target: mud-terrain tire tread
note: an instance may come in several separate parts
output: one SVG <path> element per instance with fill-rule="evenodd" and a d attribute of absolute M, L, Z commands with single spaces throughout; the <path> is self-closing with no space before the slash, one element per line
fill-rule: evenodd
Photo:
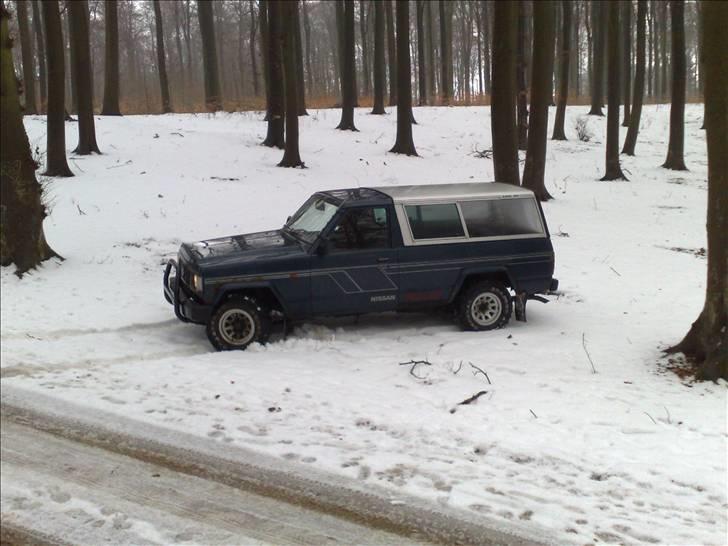
<path fill-rule="evenodd" d="M 206 331 L 208 339 L 214 348 L 219 351 L 238 350 L 243 350 L 253 343 L 266 343 L 270 334 L 271 326 L 271 322 L 264 309 L 253 299 L 249 297 L 243 297 L 241 298 L 231 298 L 219 305 L 213 312 L 206 326 Z M 241 309 L 250 314 L 255 324 L 255 333 L 251 340 L 244 345 L 232 345 L 225 341 L 220 334 L 218 322 L 223 313 L 231 309 Z"/>
<path fill-rule="evenodd" d="M 484 331 L 498 329 L 503 327 L 509 322 L 513 309 L 513 305 L 511 296 L 508 290 L 502 283 L 495 281 L 485 280 L 472 285 L 465 290 L 459 298 L 457 306 L 457 312 L 458 318 L 464 330 L 477 331 Z M 470 312 L 472 302 L 481 294 L 485 292 L 490 292 L 496 295 L 500 299 L 502 307 L 502 311 L 500 317 L 493 323 L 485 326 L 477 324 L 473 319 Z"/>

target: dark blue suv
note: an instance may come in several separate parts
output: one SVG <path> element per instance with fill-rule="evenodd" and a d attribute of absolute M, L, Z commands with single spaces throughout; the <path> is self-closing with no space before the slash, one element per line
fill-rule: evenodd
<path fill-rule="evenodd" d="M 554 254 L 543 212 L 531 191 L 515 186 L 497 183 L 465 183 L 334 190 L 316 193 L 278 230 L 232 236 L 181 245 L 177 260 L 169 260 L 164 275 L 164 293 L 180 320 L 206 325 L 210 343 L 219 350 L 243 349 L 251 343 L 266 341 L 274 321 L 288 322 L 326 315 L 354 315 L 376 312 L 453 308 L 465 330 L 488 330 L 502 327 L 509 321 L 515 304 L 516 319 L 524 320 L 527 299 L 546 300 L 537 295 L 556 290 L 559 282 L 553 278 Z"/>

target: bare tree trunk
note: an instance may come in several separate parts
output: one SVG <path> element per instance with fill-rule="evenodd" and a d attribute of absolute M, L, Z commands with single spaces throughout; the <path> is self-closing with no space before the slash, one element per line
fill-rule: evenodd
<path fill-rule="evenodd" d="M 427 76 L 428 90 L 427 94 L 432 104 L 436 97 L 436 87 L 435 83 L 436 79 L 435 50 L 434 25 L 432 13 L 433 7 L 433 3 L 428 0 L 425 4 L 426 20 L 427 58 L 426 65 L 430 67 Z"/>
<path fill-rule="evenodd" d="M 88 155 L 92 153 L 100 153 L 96 140 L 93 105 L 93 80 L 90 54 L 88 0 L 76 0 L 67 4 L 72 44 L 72 51 L 75 51 L 74 63 L 72 68 L 76 85 L 79 137 L 79 142 L 73 153 L 81 155 Z"/>
<path fill-rule="evenodd" d="M 259 92 L 258 72 L 257 63 L 257 58 L 255 45 L 256 41 L 255 37 L 257 24 L 255 14 L 255 4 L 254 0 L 249 0 L 250 24 L 249 47 L 250 52 L 252 79 L 254 96 L 258 96 Z"/>
<path fill-rule="evenodd" d="M 631 74 L 631 54 L 632 32 L 631 20 L 632 16 L 632 0 L 622 0 L 622 25 L 623 35 L 622 39 L 623 53 L 623 70 L 624 85 L 623 92 L 624 114 L 622 126 L 629 128 L 630 110 Z"/>
<path fill-rule="evenodd" d="M 394 20 L 392 5 L 392 0 L 382 0 L 385 5 L 385 19 L 387 35 L 389 74 L 389 106 L 393 106 L 397 104 L 398 89 L 397 91 L 398 78 L 396 47 L 395 39 Z"/>
<path fill-rule="evenodd" d="M 18 277 L 56 254 L 46 243 L 42 223 L 47 213 L 42 202 L 42 189 L 35 177 L 36 164 L 32 157 L 28 139 L 23 124 L 11 49 L 12 43 L 8 28 L 9 14 L 4 5 L 0 3 L 0 120 L 0 138 L 3 144 L 0 148 L 0 189 L 3 205 L 3 213 L 0 217 L 0 266 L 15 264 Z"/>
<path fill-rule="evenodd" d="M 684 115 L 686 95 L 686 70 L 685 47 L 684 12 L 684 0 L 671 0 L 670 5 L 672 29 L 672 52 L 671 56 L 672 70 L 672 81 L 669 142 L 667 157 L 663 167 L 674 170 L 687 170 L 684 160 Z"/>
<path fill-rule="evenodd" d="M 281 47 L 283 56 L 283 67 L 285 86 L 285 148 L 284 155 L 278 166 L 283 167 L 304 167 L 299 152 L 299 135 L 298 118 L 300 106 L 297 105 L 299 93 L 295 88 L 302 79 L 299 75 L 297 65 L 303 59 L 299 56 L 300 32 L 297 2 L 274 0 L 279 5 L 278 9 L 281 17 L 282 30 L 280 34 L 282 41 Z"/>
<path fill-rule="evenodd" d="M 528 111 L 527 102 L 526 71 L 526 6 L 525 0 L 518 0 L 518 29 L 517 38 L 518 42 L 517 49 L 517 82 L 518 86 L 517 109 L 518 139 L 518 150 L 526 150 L 528 142 Z"/>
<path fill-rule="evenodd" d="M 417 0 L 416 5 L 417 37 L 418 59 L 418 75 L 419 97 L 418 102 L 419 106 L 423 106 L 427 104 L 427 89 L 426 74 L 427 72 L 425 50 L 424 22 L 425 0 Z"/>
<path fill-rule="evenodd" d="M 440 29 L 441 53 L 441 87 L 440 91 L 441 101 L 443 105 L 449 105 L 452 95 L 452 71 L 451 26 L 452 10 L 446 0 L 439 0 Z"/>
<path fill-rule="evenodd" d="M 33 12 L 33 23 L 36 40 L 36 47 L 39 64 L 40 107 L 38 111 L 45 114 L 47 102 L 47 75 L 44 39 L 40 12 L 38 0 L 31 0 Z"/>
<path fill-rule="evenodd" d="M 397 48 L 397 58 L 398 78 L 397 87 L 398 91 L 397 112 L 397 128 L 396 141 L 390 152 L 412 156 L 418 156 L 414 145 L 412 131 L 412 104 L 411 81 L 411 71 L 409 45 L 409 0 L 397 0 L 396 4 Z"/>
<path fill-rule="evenodd" d="M 660 18 L 659 23 L 660 29 L 659 33 L 660 45 L 660 101 L 666 101 L 668 89 L 668 60 L 667 43 L 668 31 L 667 27 L 668 23 L 668 2 L 660 2 Z"/>
<path fill-rule="evenodd" d="M 261 42 L 260 46 L 262 59 L 266 101 L 266 112 L 264 121 L 270 122 L 271 101 L 270 99 L 271 77 L 271 72 L 272 66 L 270 60 L 270 41 L 269 34 L 270 24 L 268 18 L 268 0 L 260 0 L 259 5 L 260 36 Z M 269 135 L 272 126 L 268 125 Z M 269 144 L 271 147 L 273 144 Z"/>
<path fill-rule="evenodd" d="M 46 41 L 46 53 L 48 73 L 47 141 L 46 169 L 43 175 L 69 177 L 73 175 L 66 161 L 65 139 L 65 96 L 64 49 L 60 14 L 57 0 L 45 0 L 42 4 Z"/>
<path fill-rule="evenodd" d="M 372 114 L 385 114 L 384 102 L 385 86 L 385 46 L 384 42 L 385 38 L 384 6 L 382 2 L 376 1 L 374 3 L 375 32 L 374 41 L 374 102 Z"/>
<path fill-rule="evenodd" d="M 654 75 L 655 71 L 654 67 L 655 59 L 655 0 L 649 0 L 649 43 L 648 52 L 649 52 L 647 68 L 647 88 L 648 86 L 647 94 L 651 100 L 654 96 Z"/>
<path fill-rule="evenodd" d="M 518 163 L 518 148 L 515 111 L 516 81 L 515 77 L 516 61 L 518 5 L 513 2 L 495 2 L 494 7 L 494 14 L 492 43 L 492 84 L 491 107 L 491 126 L 494 172 L 496 182 L 509 183 L 518 186 L 520 182 Z"/>
<path fill-rule="evenodd" d="M 355 66 L 354 19 L 354 0 L 344 0 L 343 4 L 344 6 L 343 23 L 344 27 L 344 39 L 342 55 L 342 75 L 341 79 L 342 113 L 341 120 L 339 124 L 336 128 L 340 130 L 346 130 L 357 131 L 354 122 L 354 108 L 356 100 L 356 90 L 354 78 Z"/>
<path fill-rule="evenodd" d="M 608 2 L 607 7 L 607 35 L 608 69 L 610 76 L 608 83 L 608 104 L 607 127 L 606 158 L 606 174 L 600 179 L 604 181 L 615 180 L 627 180 L 621 169 L 619 157 L 619 109 L 621 89 L 620 82 L 620 66 L 621 62 L 619 26 L 619 11 L 620 7 L 618 2 Z"/>
<path fill-rule="evenodd" d="M 294 33 L 295 61 L 294 65 L 296 69 L 297 84 L 295 88 L 297 93 L 297 115 L 308 115 L 306 108 L 305 95 L 305 87 L 303 61 L 303 50 L 300 23 L 298 4 L 298 0 L 294 1 L 295 12 L 295 16 L 293 20 L 295 24 L 293 28 Z M 286 8 L 282 6 L 281 10 L 285 12 Z M 284 22 L 284 28 L 287 23 Z M 286 83 L 286 90 L 288 88 Z"/>
<path fill-rule="evenodd" d="M 175 42 L 177 51 L 177 55 L 179 64 L 178 69 L 180 81 L 180 91 L 182 103 L 186 103 L 185 97 L 186 95 L 186 91 L 183 47 L 182 46 L 182 27 L 179 10 L 180 2 L 174 2 L 175 32 Z"/>
<path fill-rule="evenodd" d="M 284 148 L 284 83 L 283 78 L 281 42 L 281 31 L 280 2 L 276 0 L 266 0 L 267 14 L 267 22 L 266 43 L 268 51 L 267 57 L 268 85 L 268 100 L 269 104 L 267 116 L 268 120 L 266 139 L 262 142 L 264 146 Z"/>
<path fill-rule="evenodd" d="M 640 123 L 644 92 L 645 66 L 645 33 L 647 4 L 647 0 L 638 0 L 637 27 L 636 62 L 635 82 L 633 92 L 633 106 L 630 118 L 630 123 L 623 148 L 622 153 L 632 156 L 635 156 L 635 149 Z"/>
<path fill-rule="evenodd" d="M 191 12 L 191 0 L 185 0 L 184 21 L 184 32 L 183 34 L 185 43 L 186 53 L 187 53 L 186 60 L 188 80 L 191 86 L 197 82 L 197 78 L 192 68 L 193 63 L 193 59 L 191 43 L 191 21 L 192 17 Z"/>
<path fill-rule="evenodd" d="M 697 378 L 705 380 L 728 379 L 728 343 L 725 338 L 728 327 L 728 154 L 725 149 L 728 138 L 728 73 L 726 69 L 725 54 L 728 49 L 728 35 L 724 24 L 728 17 L 728 2 L 706 2 L 701 5 L 704 36 L 703 49 L 703 61 L 705 69 L 705 122 L 707 134 L 708 174 L 707 223 L 707 277 L 705 303 L 703 309 L 683 340 L 677 345 L 667 350 L 671 353 L 681 352 L 697 366 Z"/>
<path fill-rule="evenodd" d="M 554 2 L 550 0 L 542 0 L 533 4 L 533 43 L 531 87 L 531 109 L 528 133 L 528 146 L 523 177 L 523 186 L 532 190 L 540 201 L 545 201 L 553 198 L 546 189 L 544 181 L 547 139 L 548 112 L 551 96 L 554 50 Z"/>
<path fill-rule="evenodd" d="M 16 0 L 17 14 L 18 23 L 20 34 L 23 79 L 22 86 L 24 102 L 24 114 L 37 114 L 35 91 L 35 71 L 31 36 L 28 18 L 27 0 Z"/>
<path fill-rule="evenodd" d="M 206 107 L 209 112 L 215 112 L 222 109 L 222 98 L 220 84 L 216 46 L 213 6 L 211 0 L 198 0 L 198 14 L 203 53 L 205 100 Z"/>
<path fill-rule="evenodd" d="M 319 91 L 314 87 L 314 76 L 312 64 L 311 28 L 310 18 L 308 10 L 308 0 L 302 0 L 305 41 L 306 71 L 308 79 L 308 85 L 309 91 L 315 94 Z"/>
<path fill-rule="evenodd" d="M 562 0 L 562 28 L 561 49 L 559 53 L 561 58 L 560 69 L 559 87 L 558 104 L 556 113 L 552 138 L 554 140 L 567 140 L 564 129 L 565 121 L 565 114 L 568 96 L 569 78 L 569 68 L 571 45 L 570 41 L 572 25 L 572 4 L 571 0 Z"/>
<path fill-rule="evenodd" d="M 157 47 L 157 59 L 160 85 L 162 108 L 162 113 L 168 113 L 173 112 L 170 97 L 166 66 L 166 60 L 164 44 L 164 38 L 162 17 L 159 0 L 153 0 L 153 5 L 155 20 Z"/>
<path fill-rule="evenodd" d="M 604 0 L 592 0 L 591 7 L 592 24 L 594 35 L 594 42 L 593 53 L 590 68 L 592 73 L 591 108 L 588 115 L 592 115 L 603 116 L 602 106 L 603 102 L 604 72 L 605 16 L 604 7 Z"/>
<path fill-rule="evenodd" d="M 359 4 L 360 18 L 359 16 L 362 55 L 363 90 L 363 94 L 368 97 L 371 87 L 370 77 L 369 58 L 368 35 L 367 29 L 366 6 L 365 0 L 360 0 Z"/>

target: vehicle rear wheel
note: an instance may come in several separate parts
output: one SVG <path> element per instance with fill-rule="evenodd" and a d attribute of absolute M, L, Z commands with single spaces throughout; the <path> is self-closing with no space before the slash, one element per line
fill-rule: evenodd
<path fill-rule="evenodd" d="M 253 299 L 246 298 L 241 299 L 232 299 L 220 305 L 213 313 L 207 325 L 207 333 L 209 341 L 218 350 L 241 350 L 255 342 L 264 343 L 267 339 L 270 329 L 270 321 Z"/>
<path fill-rule="evenodd" d="M 512 313 L 512 299 L 506 287 L 501 283 L 494 281 L 484 281 L 473 285 L 465 290 L 458 303 L 458 314 L 464 329 L 479 331 L 497 329 L 506 325 Z"/>

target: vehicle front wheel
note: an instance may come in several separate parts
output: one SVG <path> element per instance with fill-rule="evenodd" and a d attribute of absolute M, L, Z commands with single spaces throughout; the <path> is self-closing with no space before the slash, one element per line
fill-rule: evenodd
<path fill-rule="evenodd" d="M 468 330 L 475 330 L 479 331 L 497 329 L 506 325 L 512 313 L 512 300 L 506 287 L 502 283 L 491 281 L 483 281 L 468 287 L 460 298 L 458 306 L 458 314 L 463 327 Z"/>
<path fill-rule="evenodd" d="M 262 343 L 266 341 L 270 330 L 270 321 L 259 306 L 251 299 L 245 298 L 243 299 L 232 299 L 219 306 L 213 313 L 207 325 L 207 336 L 212 345 L 218 350 L 242 350 L 252 343 L 257 342 Z"/>

